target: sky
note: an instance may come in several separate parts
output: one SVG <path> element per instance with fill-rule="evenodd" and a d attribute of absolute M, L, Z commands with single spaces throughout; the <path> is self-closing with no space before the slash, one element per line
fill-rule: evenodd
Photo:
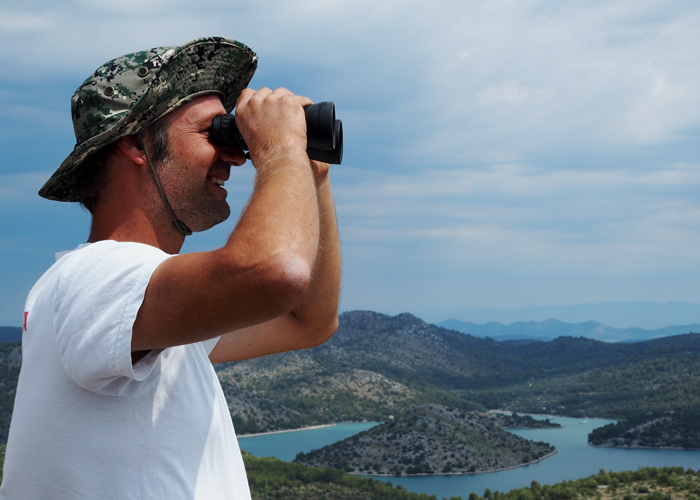
<path fill-rule="evenodd" d="M 331 171 L 343 251 L 342 310 L 366 309 L 389 314 L 409 312 L 433 322 L 455 316 L 462 311 L 638 301 L 649 303 L 700 302 L 700 145 L 700 4 L 694 1 L 436 0 L 431 2 L 408 0 L 169 1 L 3 0 L 0 11 L 0 325 L 21 325 L 24 300 L 31 286 L 54 261 L 54 252 L 73 248 L 88 238 L 90 215 L 76 205 L 42 200 L 36 192 L 75 146 L 70 114 L 70 96 L 82 81 L 107 60 L 127 53 L 162 45 L 180 45 L 199 36 L 223 36 L 243 41 L 259 54 L 259 67 L 250 87 L 286 87 L 315 101 L 334 101 L 344 129 L 344 160 Z M 254 170 L 249 164 L 236 170 L 226 185 L 234 215 L 240 213 L 250 193 Z M 189 237 L 182 251 L 203 251 L 222 245 L 236 221 L 234 217 L 212 230 Z"/>

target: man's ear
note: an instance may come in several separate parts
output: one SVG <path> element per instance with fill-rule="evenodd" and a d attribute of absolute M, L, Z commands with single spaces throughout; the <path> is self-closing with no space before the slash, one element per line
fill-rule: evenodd
<path fill-rule="evenodd" d="M 138 136 L 136 135 L 128 135 L 117 140 L 116 143 L 121 152 L 131 159 L 134 163 L 141 164 L 145 164 L 147 161 Z"/>

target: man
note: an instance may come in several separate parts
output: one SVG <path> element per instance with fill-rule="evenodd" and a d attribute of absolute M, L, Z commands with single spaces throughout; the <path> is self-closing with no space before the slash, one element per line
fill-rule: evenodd
<path fill-rule="evenodd" d="M 253 51 L 236 41 L 206 37 L 178 47 L 164 47 L 120 57 L 101 67 L 79 87 L 71 101 L 77 146 L 39 193 L 49 199 L 81 202 L 93 213 L 89 242 L 59 256 L 55 265 L 39 280 L 27 298 L 23 339 L 23 360 L 9 440 L 0 498 L 50 499 L 226 499 L 251 497 L 227 405 L 211 363 L 237 360 L 319 345 L 336 331 L 340 275 L 340 251 L 327 165 L 308 160 L 303 107 L 312 102 L 283 89 L 246 89 L 258 62 Z M 229 217 L 224 186 L 231 168 L 247 161 L 242 149 L 212 145 L 208 135 L 212 120 L 235 106 L 237 123 L 257 172 L 252 196 L 224 248 L 209 252 L 176 255 L 190 231 L 203 231 Z"/>

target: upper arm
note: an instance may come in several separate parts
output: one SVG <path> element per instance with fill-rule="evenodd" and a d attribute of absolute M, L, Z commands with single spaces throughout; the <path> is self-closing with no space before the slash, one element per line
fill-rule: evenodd
<path fill-rule="evenodd" d="M 289 311 L 302 298 L 308 284 L 310 273 L 291 256 L 271 254 L 262 259 L 245 259 L 222 249 L 211 252 L 178 255 L 165 260 L 155 271 L 151 277 L 133 327 L 132 336 L 132 351 L 160 348 L 196 342 L 268 321 Z"/>

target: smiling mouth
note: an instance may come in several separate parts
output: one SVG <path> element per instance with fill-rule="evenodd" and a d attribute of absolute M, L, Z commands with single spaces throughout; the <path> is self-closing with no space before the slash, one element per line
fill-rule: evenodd
<path fill-rule="evenodd" d="M 222 188 L 225 184 L 225 180 L 221 178 L 217 177 L 211 177 L 210 179 L 212 183 L 217 184 L 215 185 L 222 186 Z"/>

